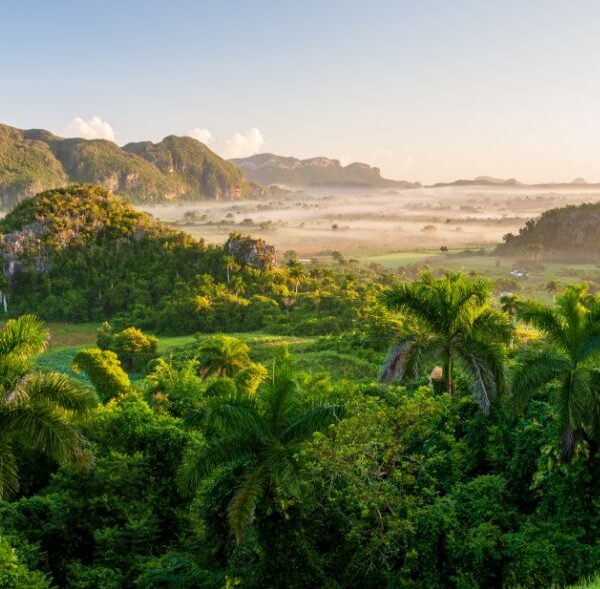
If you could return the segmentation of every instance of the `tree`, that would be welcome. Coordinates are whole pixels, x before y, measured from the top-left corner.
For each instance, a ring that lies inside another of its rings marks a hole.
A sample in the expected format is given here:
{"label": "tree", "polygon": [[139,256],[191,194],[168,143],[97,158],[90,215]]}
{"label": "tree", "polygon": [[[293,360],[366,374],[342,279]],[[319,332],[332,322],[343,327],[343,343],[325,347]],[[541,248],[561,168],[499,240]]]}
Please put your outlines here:
{"label": "tree", "polygon": [[131,385],[127,373],[122,369],[117,356],[113,351],[107,350],[101,350],[97,348],[82,349],[77,353],[72,362],[72,366],[75,371],[84,371],[92,383],[101,400],[105,402],[115,397],[128,391]]}
{"label": "tree", "polygon": [[18,472],[17,461],[14,451],[16,445],[40,451],[60,463],[84,463],[89,459],[85,441],[75,421],[76,416],[84,414],[96,404],[96,396],[90,391],[79,387],[65,375],[51,372],[33,371],[31,363],[32,358],[45,349],[48,333],[41,322],[33,315],[23,315],[17,319],[9,320],[0,332],[0,500],[18,491]]}
{"label": "tree", "polygon": [[226,278],[228,284],[231,277],[230,273],[235,270],[236,270],[238,266],[233,256],[227,254],[223,256],[223,264],[226,270]]}
{"label": "tree", "polygon": [[140,372],[144,370],[148,362],[152,359],[155,354],[158,340],[155,336],[146,334],[134,327],[129,327],[116,334],[110,347],[117,355],[125,370]]}
{"label": "tree", "polygon": [[286,265],[287,265],[290,277],[294,280],[294,291],[297,295],[300,281],[304,275],[304,270],[302,265],[297,258],[291,258]]}
{"label": "tree", "polygon": [[513,294],[508,295],[504,295],[500,297],[500,304],[502,311],[506,313],[511,319],[515,317],[519,309],[523,304],[521,299],[519,295]]}
{"label": "tree", "polygon": [[236,393],[225,399],[216,399],[206,412],[206,426],[216,433],[205,447],[187,457],[180,474],[180,481],[185,490],[194,490],[203,479],[222,466],[238,466],[238,485],[229,504],[228,517],[230,526],[238,541],[242,541],[247,530],[254,520],[257,507],[261,501],[271,505],[276,496],[300,497],[303,481],[297,455],[303,443],[310,439],[316,431],[322,430],[342,416],[342,409],[338,404],[312,400],[307,392],[300,389],[292,369],[288,355],[282,357],[274,364],[271,376],[256,396],[250,396],[244,393]]}
{"label": "tree", "polygon": [[504,359],[504,344],[510,340],[512,327],[507,315],[491,308],[491,288],[487,281],[458,274],[447,274],[437,281],[431,273],[423,273],[417,282],[397,286],[384,293],[383,298],[388,307],[403,311],[415,321],[417,329],[406,337],[391,354],[381,374],[382,382],[390,382],[397,377],[401,379],[419,376],[424,370],[423,362],[432,356],[442,360],[442,380],[446,391],[453,395],[455,363],[459,362],[472,379],[481,409],[486,414],[489,410],[490,397],[505,388]]}
{"label": "tree", "polygon": [[521,354],[513,375],[511,398],[515,408],[522,409],[530,398],[541,389],[548,386],[552,392],[551,399],[560,423],[562,458],[568,462],[572,458],[578,437],[586,438],[594,452],[600,439],[600,397],[597,366],[600,358],[600,302],[588,294],[586,285],[569,286],[558,299],[555,306],[550,307],[531,301],[524,303],[518,312],[519,318],[540,330],[545,338],[543,345],[533,345]]}
{"label": "tree", "polygon": [[200,373],[204,379],[209,376],[233,376],[241,369],[251,364],[248,346],[238,339],[222,335],[210,337],[205,344],[200,347]]}

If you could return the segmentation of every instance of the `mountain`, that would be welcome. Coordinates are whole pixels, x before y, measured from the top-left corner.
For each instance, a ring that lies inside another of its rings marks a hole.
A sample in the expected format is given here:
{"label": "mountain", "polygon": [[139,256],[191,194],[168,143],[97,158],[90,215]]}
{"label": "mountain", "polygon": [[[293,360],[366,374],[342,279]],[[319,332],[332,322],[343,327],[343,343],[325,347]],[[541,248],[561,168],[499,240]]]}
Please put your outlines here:
{"label": "mountain", "polygon": [[589,183],[581,178],[577,178],[570,182],[545,182],[528,184],[519,181],[514,178],[504,179],[500,179],[488,176],[480,176],[473,179],[460,179],[450,182],[436,183],[431,185],[427,185],[426,188],[454,187],[472,186],[495,187],[535,188],[554,189],[579,189],[600,188],[600,183]]}
{"label": "mountain", "polygon": [[293,157],[283,157],[268,153],[254,155],[246,158],[240,158],[229,160],[242,170],[247,178],[253,181],[265,184],[278,184],[298,187],[321,186],[364,187],[375,188],[407,188],[420,187],[419,183],[390,180],[381,177],[379,168],[372,167],[367,164],[356,162],[343,167],[339,160],[320,157],[301,160]]}
{"label": "mountain", "polygon": [[97,183],[135,202],[154,202],[178,200],[220,199],[236,199],[267,194],[267,188],[246,180],[238,168],[215,154],[203,144],[189,137],[170,136],[155,144],[150,142],[131,143],[121,148],[111,141],[74,138],[64,139],[44,130],[21,130],[0,124],[0,206],[8,207],[41,191],[74,183]]}
{"label": "mountain", "polygon": [[525,185],[513,178],[507,179],[500,179],[488,176],[480,176],[473,179],[460,179],[450,182],[434,184],[428,187],[436,188],[440,187],[467,186],[486,186],[509,187],[524,187]]}
{"label": "mountain", "polygon": [[529,220],[520,230],[518,234],[509,233],[502,238],[504,242],[496,247],[497,253],[509,255],[522,255],[555,259],[586,260],[596,260],[600,254],[600,203],[587,203],[577,206],[573,205],[564,207],[551,209],[544,212],[536,219]]}

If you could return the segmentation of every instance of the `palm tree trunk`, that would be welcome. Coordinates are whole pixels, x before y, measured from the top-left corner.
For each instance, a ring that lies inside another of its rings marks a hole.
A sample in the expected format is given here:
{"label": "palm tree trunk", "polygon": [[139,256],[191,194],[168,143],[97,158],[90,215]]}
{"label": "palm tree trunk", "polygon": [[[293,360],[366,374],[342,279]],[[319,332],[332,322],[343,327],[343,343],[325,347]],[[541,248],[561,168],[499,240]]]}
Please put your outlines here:
{"label": "palm tree trunk", "polygon": [[451,348],[448,348],[445,353],[445,356],[443,364],[443,380],[445,383],[445,388],[446,392],[452,396],[454,393],[453,370],[453,361],[452,352]]}

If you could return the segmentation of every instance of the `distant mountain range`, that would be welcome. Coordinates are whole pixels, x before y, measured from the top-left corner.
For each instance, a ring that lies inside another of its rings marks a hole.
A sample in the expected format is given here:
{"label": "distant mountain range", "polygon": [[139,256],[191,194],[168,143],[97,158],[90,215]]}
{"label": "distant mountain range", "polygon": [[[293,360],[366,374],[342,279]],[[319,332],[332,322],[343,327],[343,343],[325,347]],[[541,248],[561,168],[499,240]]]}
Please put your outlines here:
{"label": "distant mountain range", "polygon": [[155,144],[150,142],[130,143],[122,147],[105,140],[89,140],[77,138],[64,139],[44,130],[22,130],[0,124],[0,206],[8,207],[25,198],[47,189],[60,187],[73,183],[97,183],[135,202],[152,202],[209,199],[235,199],[268,194],[267,188],[246,180],[240,169],[218,156],[203,144],[189,137],[170,136]]}
{"label": "distant mountain range", "polygon": [[379,168],[357,162],[342,166],[339,160],[322,157],[318,157],[307,159],[299,159],[292,157],[283,157],[268,153],[263,153],[244,158],[240,158],[229,160],[240,168],[248,179],[257,182],[270,185],[276,184],[292,187],[316,187],[320,186],[341,187],[398,188],[416,188],[422,186],[417,182],[399,181],[382,178]]}
{"label": "distant mountain range", "polygon": [[465,186],[474,186],[530,188],[600,188],[600,183],[589,183],[581,178],[577,178],[570,182],[552,182],[528,184],[520,182],[514,178],[506,179],[500,179],[488,176],[481,176],[474,179],[461,179],[445,183],[438,183],[426,186],[435,188],[440,187]]}
{"label": "distant mountain range", "polygon": [[[272,195],[278,191],[270,185],[302,188],[323,187],[380,189],[409,189],[422,187],[421,183],[383,178],[379,168],[357,162],[344,166],[336,159],[321,157],[302,159],[265,153],[227,161],[218,156],[205,145],[190,137],[168,136],[156,144],[149,141],[130,143],[122,147],[110,141],[59,137],[48,131],[39,129],[23,130],[0,124],[0,207],[9,208],[19,201],[42,191],[75,183],[97,183],[134,202],[155,202],[205,200],[229,200]],[[424,187],[480,186],[526,188],[569,189],[600,188],[600,184],[590,184],[579,178],[569,183],[524,184],[512,178],[505,180],[482,175],[472,180],[464,179]]]}

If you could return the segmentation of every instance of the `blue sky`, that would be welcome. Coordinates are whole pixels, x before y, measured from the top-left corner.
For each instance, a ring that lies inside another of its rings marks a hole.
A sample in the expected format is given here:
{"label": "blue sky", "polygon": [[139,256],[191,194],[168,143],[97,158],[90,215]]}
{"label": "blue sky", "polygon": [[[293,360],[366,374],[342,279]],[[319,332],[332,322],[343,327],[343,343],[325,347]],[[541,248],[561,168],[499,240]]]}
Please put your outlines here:
{"label": "blue sky", "polygon": [[23,128],[42,127],[60,134],[99,132],[91,117],[99,117],[114,134],[118,144],[201,129],[200,137],[214,137],[211,147],[223,155],[247,154],[257,150],[301,157],[321,155],[378,164],[387,176],[432,181],[480,175],[515,176],[524,180],[569,180],[578,176],[600,181],[600,36],[597,32],[600,4],[593,1],[531,1],[338,0],[244,1],[124,0],[46,1],[8,0],[2,4],[0,23],[0,122]]}

